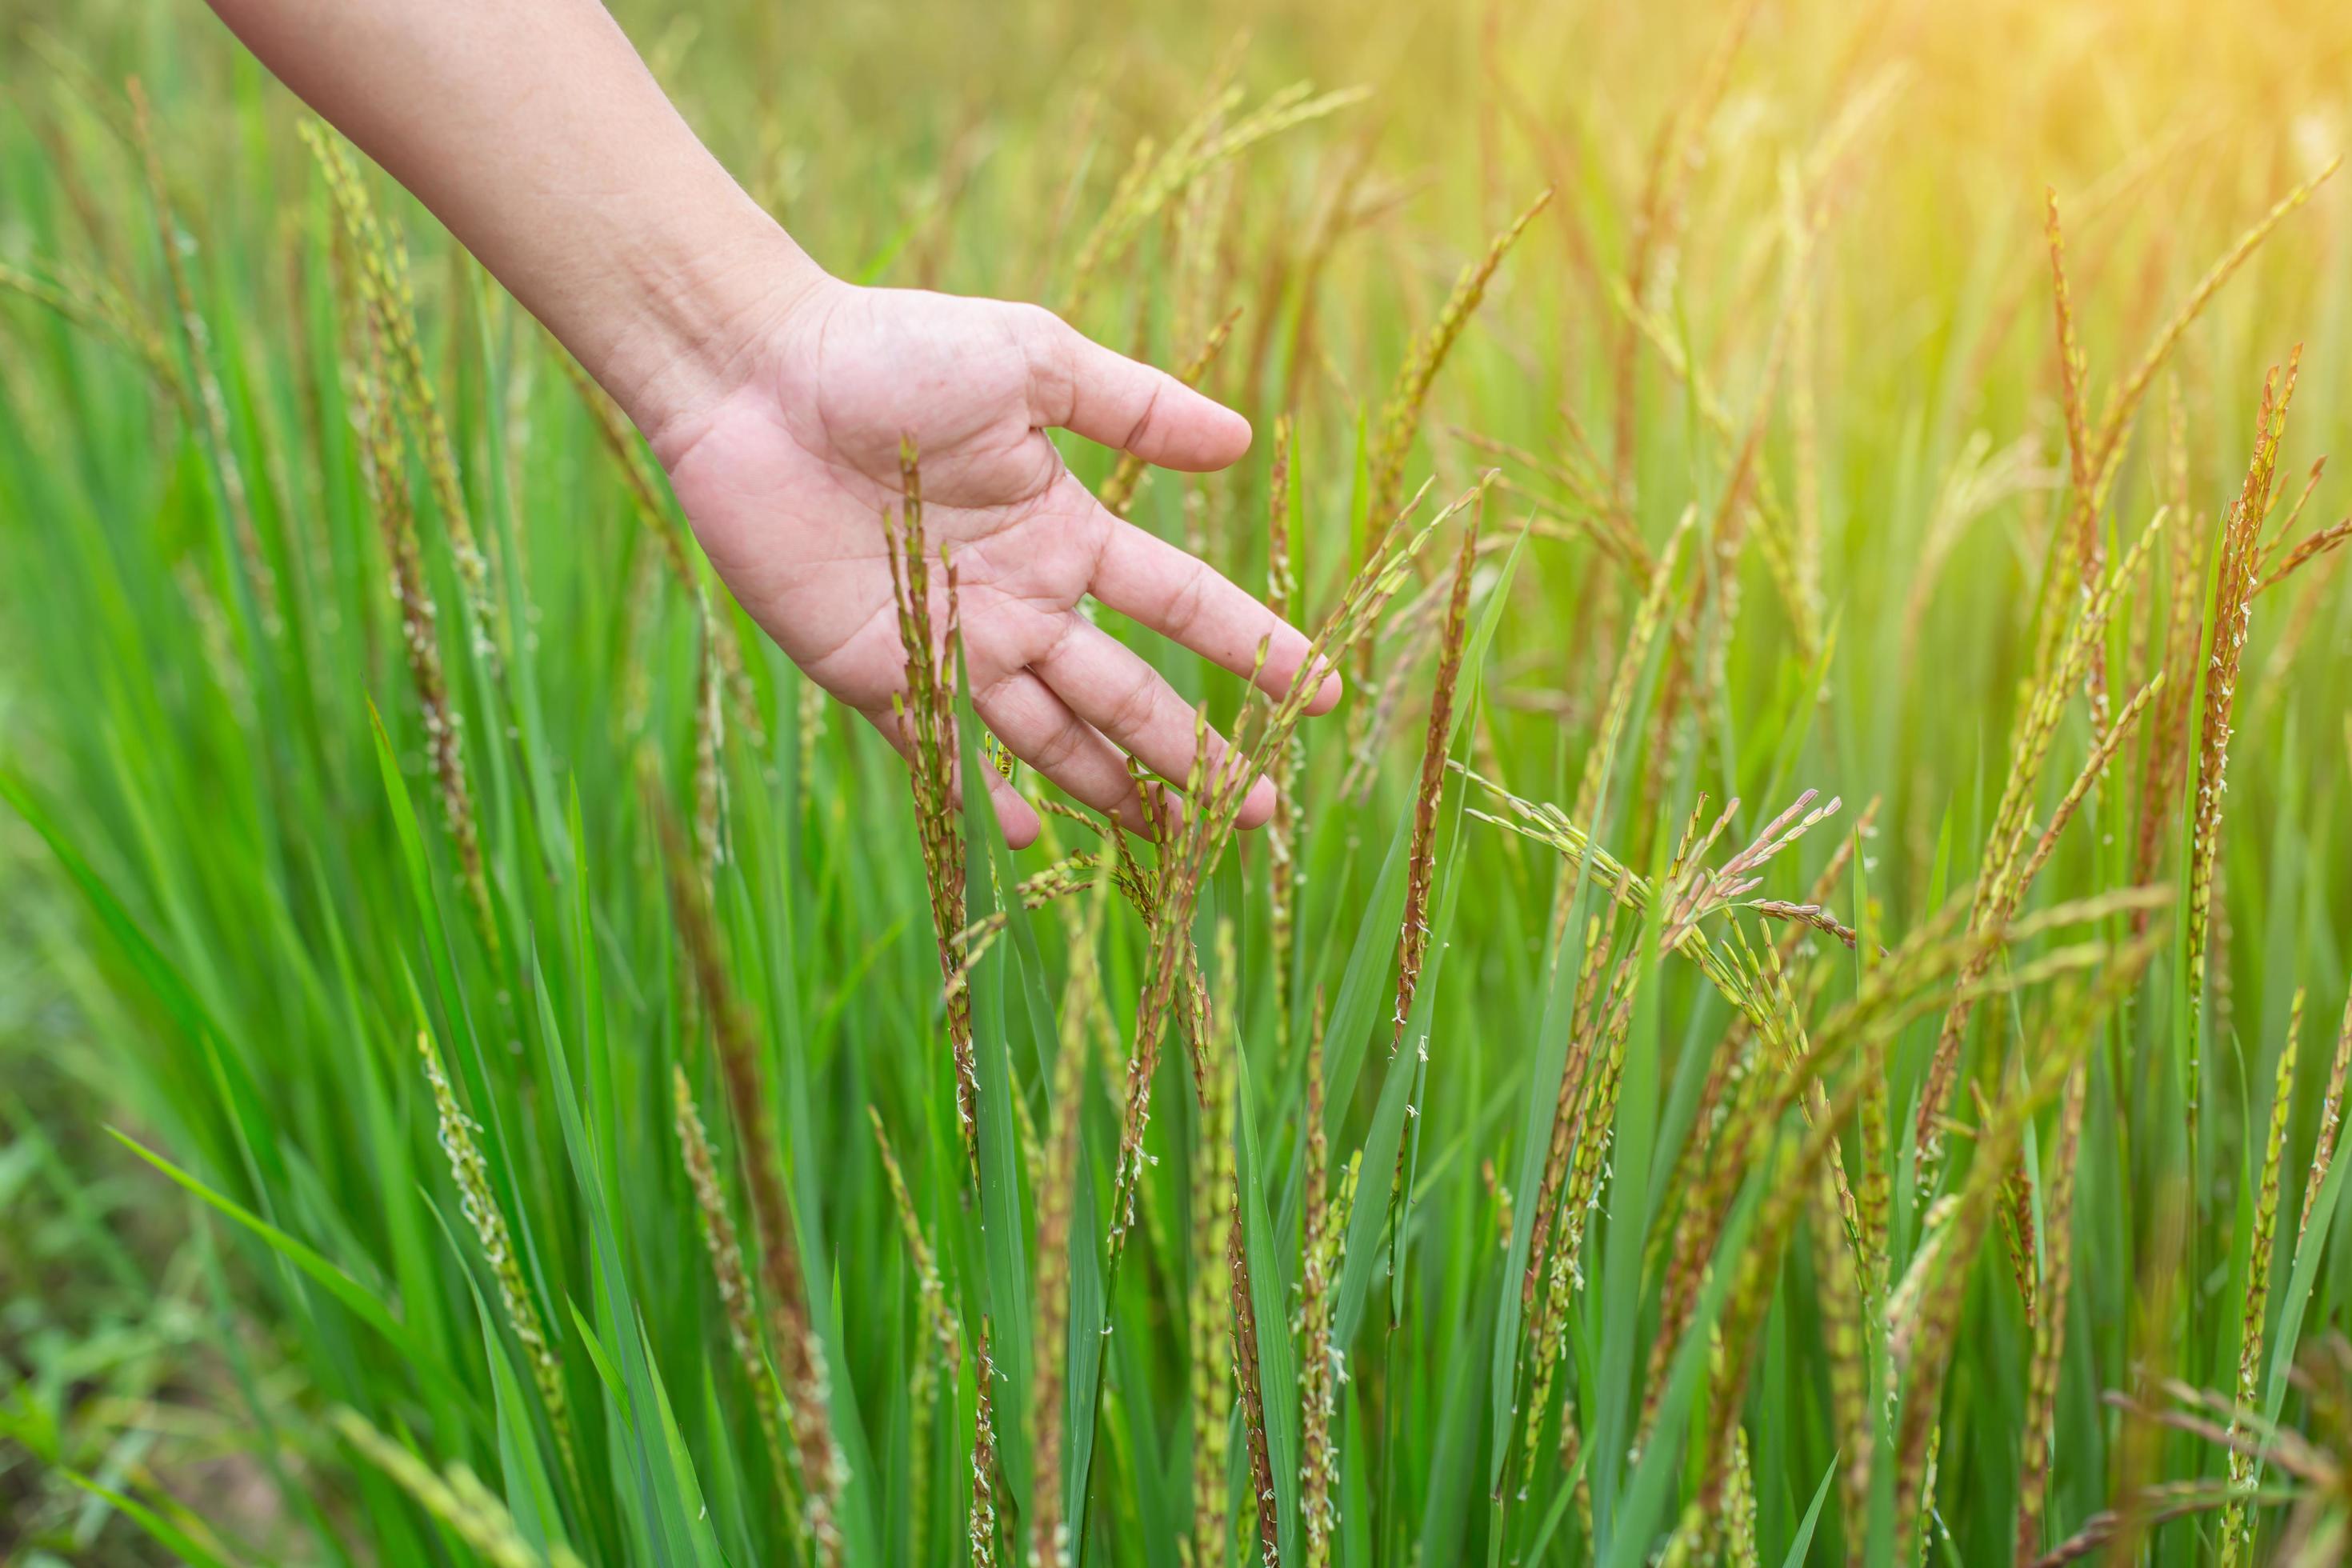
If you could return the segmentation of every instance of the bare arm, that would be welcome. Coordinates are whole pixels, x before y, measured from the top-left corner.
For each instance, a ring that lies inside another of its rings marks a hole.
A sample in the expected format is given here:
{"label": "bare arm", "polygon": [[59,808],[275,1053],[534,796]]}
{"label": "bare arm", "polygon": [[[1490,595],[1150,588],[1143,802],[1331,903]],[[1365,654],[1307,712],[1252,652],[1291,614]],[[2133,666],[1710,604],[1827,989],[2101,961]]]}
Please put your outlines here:
{"label": "bare arm", "polygon": [[[1172,781],[1183,779],[1194,748],[1192,711],[1148,662],[1077,612],[1090,595],[1244,677],[1265,641],[1265,687],[1285,690],[1307,656],[1307,640],[1211,568],[1105,510],[1064,465],[1045,431],[1056,426],[1171,468],[1222,468],[1246,452],[1251,432],[1242,417],[1160,373],[1097,346],[1048,312],[1027,305],[847,285],[826,275],[730,178],[687,127],[597,0],[210,0],[225,21],[286,83],[416,195],[611,393],[654,444],[701,542],[736,597],[807,674],[904,744],[889,706],[903,672],[880,511],[897,498],[899,440],[911,435],[923,458],[928,530],[956,552],[974,707],[1006,746],[1078,798],[1142,826],[1122,752]],[[1000,817],[1016,845],[1037,831],[1030,806],[992,775]],[[1261,780],[1244,805],[1244,826],[1271,815],[1273,785]],[[1326,711],[1339,697],[1331,676],[1312,710]]]}
{"label": "bare arm", "polygon": [[551,330],[651,436],[716,391],[727,370],[713,359],[747,334],[744,314],[772,308],[816,279],[819,269],[707,152],[664,95],[617,25],[595,0],[212,0],[215,11],[277,76],[424,202],[509,290]]}

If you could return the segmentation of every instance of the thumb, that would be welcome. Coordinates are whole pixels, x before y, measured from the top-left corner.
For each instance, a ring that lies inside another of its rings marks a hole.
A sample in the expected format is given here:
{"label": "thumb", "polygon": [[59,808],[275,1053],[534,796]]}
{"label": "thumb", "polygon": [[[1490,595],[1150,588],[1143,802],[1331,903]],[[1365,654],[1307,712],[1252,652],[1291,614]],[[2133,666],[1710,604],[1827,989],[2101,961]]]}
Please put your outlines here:
{"label": "thumb", "polygon": [[1247,452],[1253,433],[1246,418],[1164,373],[1101,346],[1050,312],[1039,310],[1033,318],[1028,347],[1032,375],[1032,416],[1039,424],[1058,426],[1102,445],[1126,451],[1158,467],[1201,472],[1227,467]]}

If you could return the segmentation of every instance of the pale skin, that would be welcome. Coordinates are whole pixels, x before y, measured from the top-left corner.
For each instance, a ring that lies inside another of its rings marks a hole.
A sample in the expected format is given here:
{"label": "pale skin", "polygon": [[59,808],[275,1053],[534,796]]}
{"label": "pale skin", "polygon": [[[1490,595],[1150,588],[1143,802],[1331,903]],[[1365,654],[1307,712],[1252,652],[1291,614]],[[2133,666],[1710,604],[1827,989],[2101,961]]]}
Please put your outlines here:
{"label": "pale skin", "polygon": [[[1193,711],[1147,661],[1080,613],[1088,596],[1277,694],[1289,689],[1310,651],[1307,637],[1202,563],[1107,511],[1065,465],[1047,431],[1058,428],[1170,468],[1205,472],[1235,463],[1251,445],[1247,420],[1166,374],[1101,347],[1041,308],[919,291],[860,288],[830,277],[737,185],[686,125],[596,0],[209,0],[219,16],[276,75],[423,201],[611,394],[649,440],[714,567],[747,611],[809,677],[898,742],[889,700],[905,683],[882,513],[899,500],[901,439],[919,452],[928,535],[954,563],[973,708],[1008,749],[1082,803],[1146,826],[1122,752],[1166,779],[1183,780],[1196,749]],[[1038,835],[1036,812],[991,772],[998,821],[1016,848]],[[1240,825],[1261,826],[1274,812],[1274,785],[1260,778],[1244,797]],[[1325,677],[1308,711],[1325,713],[1339,700],[1339,677]]]}

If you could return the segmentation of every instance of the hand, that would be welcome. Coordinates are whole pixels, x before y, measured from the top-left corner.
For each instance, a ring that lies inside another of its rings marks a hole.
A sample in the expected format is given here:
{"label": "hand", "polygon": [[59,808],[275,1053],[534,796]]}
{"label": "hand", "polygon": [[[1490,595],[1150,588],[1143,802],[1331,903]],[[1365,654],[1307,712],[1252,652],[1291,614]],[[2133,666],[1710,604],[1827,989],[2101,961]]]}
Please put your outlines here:
{"label": "hand", "polygon": [[[648,432],[709,555],[740,602],[808,674],[903,744],[888,703],[904,673],[881,513],[898,500],[900,438],[913,438],[922,463],[929,540],[950,547],[960,576],[967,666],[978,715],[1011,750],[1084,802],[1146,827],[1120,750],[1169,781],[1186,776],[1194,749],[1192,714],[1143,659],[1076,612],[1087,594],[1244,676],[1266,638],[1265,688],[1286,691],[1307,653],[1307,640],[1193,558],[1107,514],[1066,468],[1044,431],[1057,426],[1165,466],[1199,470],[1232,464],[1250,444],[1245,421],[1164,375],[1096,346],[1044,310],[996,302],[854,288],[826,278],[698,142],[597,0],[348,0],[327,9],[295,0],[212,0],[264,61],[428,205]],[[999,816],[1016,847],[1036,836],[1035,814],[991,773]],[[1240,812],[1245,826],[1272,814],[1273,787],[1259,780]],[[1339,694],[1330,677],[1309,711],[1327,711]]]}
{"label": "hand", "polygon": [[[903,688],[904,664],[882,514],[899,502],[901,437],[912,438],[920,460],[927,540],[948,549],[957,573],[968,678],[976,714],[1011,752],[1082,802],[1149,831],[1122,751],[1166,781],[1183,781],[1194,756],[1194,713],[1150,663],[1079,612],[1087,595],[1246,679],[1266,641],[1260,687],[1285,693],[1308,655],[1308,639],[1200,560],[1108,512],[1066,466],[1045,431],[1056,426],[1171,468],[1204,472],[1237,461],[1252,440],[1246,420],[1171,377],[1101,347],[1040,308],[915,291],[864,289],[820,277],[755,310],[719,394],[656,430],[655,447],[709,558],[740,603],[806,674],[904,747],[889,700]],[[988,782],[1008,841],[1024,847],[1039,831],[1034,810],[992,772]],[[1261,826],[1275,808],[1274,784],[1261,777],[1244,797],[1240,826]],[[1327,712],[1340,696],[1336,674],[1318,689],[1309,712]]]}

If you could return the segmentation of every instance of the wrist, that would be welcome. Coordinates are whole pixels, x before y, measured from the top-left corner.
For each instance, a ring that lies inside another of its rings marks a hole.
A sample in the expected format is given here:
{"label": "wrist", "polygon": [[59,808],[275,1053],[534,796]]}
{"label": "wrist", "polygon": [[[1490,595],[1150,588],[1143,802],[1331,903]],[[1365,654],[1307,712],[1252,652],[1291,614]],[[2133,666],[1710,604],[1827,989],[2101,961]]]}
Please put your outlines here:
{"label": "wrist", "polygon": [[621,296],[609,319],[618,323],[602,344],[588,345],[582,360],[658,451],[673,445],[752,373],[756,349],[829,278],[775,222],[737,190],[732,211],[721,222],[665,228],[660,238],[621,258],[615,283]]}

